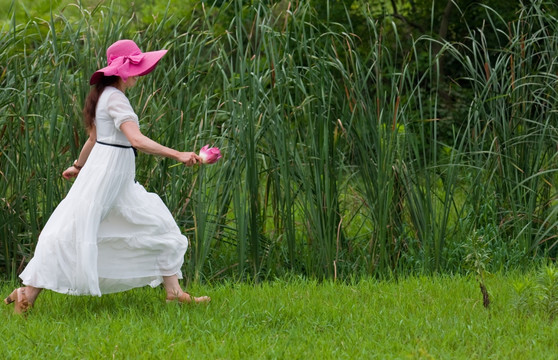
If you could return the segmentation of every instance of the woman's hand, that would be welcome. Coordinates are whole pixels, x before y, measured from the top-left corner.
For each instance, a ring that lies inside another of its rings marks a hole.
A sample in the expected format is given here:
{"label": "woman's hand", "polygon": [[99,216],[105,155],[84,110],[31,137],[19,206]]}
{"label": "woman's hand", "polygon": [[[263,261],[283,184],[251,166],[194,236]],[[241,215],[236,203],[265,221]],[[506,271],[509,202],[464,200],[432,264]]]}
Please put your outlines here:
{"label": "woman's hand", "polygon": [[95,126],[91,126],[93,127],[89,130],[89,137],[83,146],[79,156],[74,162],[74,164],[64,171],[62,175],[65,179],[69,180],[69,179],[77,177],[83,165],[79,167],[78,160],[80,160],[84,165],[88,157],[96,142],[96,130]]}
{"label": "woman's hand", "polygon": [[72,165],[63,172],[62,175],[64,178],[68,180],[75,177],[79,174],[80,170],[79,170]]}
{"label": "woman's hand", "polygon": [[193,165],[202,163],[202,160],[196,153],[192,152],[180,152],[177,157],[177,160],[183,163],[187,166],[191,166]]}

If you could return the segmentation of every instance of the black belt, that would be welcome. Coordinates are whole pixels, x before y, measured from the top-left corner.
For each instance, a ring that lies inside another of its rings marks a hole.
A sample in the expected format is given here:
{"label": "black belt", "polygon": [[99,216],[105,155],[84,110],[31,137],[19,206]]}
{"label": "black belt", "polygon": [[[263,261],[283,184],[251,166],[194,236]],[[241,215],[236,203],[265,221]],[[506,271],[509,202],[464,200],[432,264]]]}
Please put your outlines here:
{"label": "black belt", "polygon": [[129,148],[133,149],[134,153],[134,154],[137,158],[137,149],[130,145],[130,146],[118,144],[107,143],[97,140],[96,141],[96,142],[103,145],[115,147],[122,148]]}

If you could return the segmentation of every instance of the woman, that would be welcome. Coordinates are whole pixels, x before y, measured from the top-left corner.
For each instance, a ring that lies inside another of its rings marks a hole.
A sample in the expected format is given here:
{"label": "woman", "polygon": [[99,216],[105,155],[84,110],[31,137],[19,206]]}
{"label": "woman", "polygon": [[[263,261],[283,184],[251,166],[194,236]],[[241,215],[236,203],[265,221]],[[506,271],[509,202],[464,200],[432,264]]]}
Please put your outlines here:
{"label": "woman", "polygon": [[85,124],[90,136],[82,148],[78,159],[62,175],[67,179],[77,177],[68,194],[52,214],[40,235],[34,256],[20,276],[25,286],[14,290],[5,300],[6,304],[15,303],[15,313],[26,312],[34,303],[42,288],[73,295],[101,295],[147,285],[155,286],[164,283],[167,301],[178,301],[183,303],[211,301],[209,297],[194,297],[183,291],[179,284],[184,256],[188,244],[187,239],[180,231],[170,212],[156,194],[146,192],[142,186],[135,182],[135,149],[146,153],[168,157],[190,166],[201,163],[200,157],[192,152],[182,152],[163,146],[140,133],[137,117],[124,93],[136,84],[139,76],[146,75],[154,69],[166,50],[142,53],[132,40],[119,40],[107,49],[107,66],[95,72],[89,82],[93,86],[84,107]]}

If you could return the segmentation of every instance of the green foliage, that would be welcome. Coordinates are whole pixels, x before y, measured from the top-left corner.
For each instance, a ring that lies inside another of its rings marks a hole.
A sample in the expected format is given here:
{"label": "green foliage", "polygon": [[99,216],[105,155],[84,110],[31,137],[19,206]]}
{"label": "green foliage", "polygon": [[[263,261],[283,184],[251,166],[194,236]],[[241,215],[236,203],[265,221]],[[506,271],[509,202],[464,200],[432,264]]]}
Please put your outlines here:
{"label": "green foliage", "polygon": [[552,263],[540,268],[534,277],[529,277],[525,279],[519,280],[514,283],[515,295],[514,307],[522,314],[528,316],[533,316],[536,314],[546,317],[549,321],[554,321],[558,313],[558,268]]}
{"label": "green foliage", "polygon": [[538,277],[538,292],[539,294],[538,299],[544,312],[549,316],[550,320],[554,320],[558,313],[558,268],[554,264],[543,268]]}
{"label": "green foliage", "polygon": [[486,238],[482,235],[479,235],[475,230],[468,238],[468,240],[465,244],[466,251],[468,255],[465,258],[466,263],[471,270],[479,279],[482,283],[484,280],[484,274],[486,271],[490,262],[491,258],[490,250],[488,245],[491,239]]}

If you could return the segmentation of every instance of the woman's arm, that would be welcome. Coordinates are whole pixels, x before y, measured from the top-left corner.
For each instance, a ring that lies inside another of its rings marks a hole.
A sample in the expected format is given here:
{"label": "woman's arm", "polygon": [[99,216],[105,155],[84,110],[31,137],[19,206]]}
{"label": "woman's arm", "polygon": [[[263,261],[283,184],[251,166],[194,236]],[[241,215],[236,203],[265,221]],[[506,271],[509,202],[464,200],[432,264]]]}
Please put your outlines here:
{"label": "woman's arm", "polygon": [[78,158],[74,163],[74,164],[67,169],[62,174],[64,178],[69,179],[77,176],[82,167],[84,166],[91,151],[96,142],[96,129],[93,125],[89,133],[89,137],[83,146],[81,150],[80,154]]}
{"label": "woman's arm", "polygon": [[142,134],[137,124],[132,121],[127,121],[121,124],[120,129],[134,148],[145,153],[167,157],[183,163],[188,166],[194,165],[201,162],[201,158],[194,152],[181,152],[162,145],[154,141]]}

